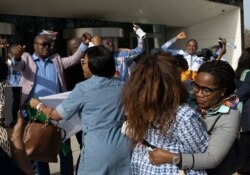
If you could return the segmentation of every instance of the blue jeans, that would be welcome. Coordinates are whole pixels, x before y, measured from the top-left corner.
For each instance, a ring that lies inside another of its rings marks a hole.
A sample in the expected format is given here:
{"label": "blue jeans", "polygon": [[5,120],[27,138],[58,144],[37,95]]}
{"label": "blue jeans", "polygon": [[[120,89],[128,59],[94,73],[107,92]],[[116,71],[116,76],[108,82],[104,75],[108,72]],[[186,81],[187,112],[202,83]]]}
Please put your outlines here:
{"label": "blue jeans", "polygon": [[250,174],[250,148],[249,150],[250,146],[250,131],[246,132],[242,132],[240,135],[240,167],[238,171],[240,174],[245,175]]}

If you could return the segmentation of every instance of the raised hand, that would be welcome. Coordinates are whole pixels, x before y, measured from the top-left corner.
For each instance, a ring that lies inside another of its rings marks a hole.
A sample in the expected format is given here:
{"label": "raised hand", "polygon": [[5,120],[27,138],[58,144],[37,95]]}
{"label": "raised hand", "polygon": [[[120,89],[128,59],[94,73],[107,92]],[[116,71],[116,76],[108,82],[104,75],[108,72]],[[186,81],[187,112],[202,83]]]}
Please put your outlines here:
{"label": "raised hand", "polygon": [[184,32],[182,32],[180,33],[176,36],[177,41],[179,39],[185,39],[187,36],[188,35]]}
{"label": "raised hand", "polygon": [[14,58],[21,58],[22,55],[26,47],[25,45],[17,45],[13,47],[12,50],[12,56],[14,56]]}
{"label": "raised hand", "polygon": [[86,33],[83,33],[82,38],[82,42],[86,45],[88,45],[92,38],[91,34],[88,33],[88,32],[84,32]]}

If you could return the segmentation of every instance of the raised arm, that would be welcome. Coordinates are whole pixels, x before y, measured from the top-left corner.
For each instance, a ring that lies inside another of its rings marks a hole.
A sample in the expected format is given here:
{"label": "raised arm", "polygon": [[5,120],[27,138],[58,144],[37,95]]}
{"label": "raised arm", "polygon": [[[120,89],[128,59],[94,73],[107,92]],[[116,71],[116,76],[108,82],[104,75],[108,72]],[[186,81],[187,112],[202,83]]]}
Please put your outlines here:
{"label": "raised arm", "polygon": [[146,34],[138,25],[134,24],[133,25],[133,29],[137,36],[137,47],[133,49],[121,49],[117,50],[116,55],[116,57],[123,57],[125,60],[125,62],[130,62],[132,61],[138,56],[144,52],[144,40],[146,36]]}
{"label": "raised arm", "polygon": [[185,39],[187,36],[185,32],[180,32],[180,33],[170,40],[165,43],[161,46],[162,51],[165,52],[169,53],[173,55],[183,54],[183,51],[182,50],[174,49],[169,49],[169,47],[173,45],[176,41],[181,39]]}
{"label": "raised arm", "polygon": [[220,51],[216,59],[217,60],[221,60],[222,57],[225,53],[226,55],[226,44],[227,42],[225,38],[221,38],[220,40],[221,40],[220,44],[221,42],[220,46],[220,48],[221,46]]}
{"label": "raised arm", "polygon": [[64,70],[65,69],[69,67],[77,64],[80,63],[80,60],[83,56],[85,51],[88,47],[88,46],[91,41],[92,37],[89,33],[85,32],[84,34],[83,32],[82,38],[82,42],[79,47],[77,51],[71,56],[62,58],[62,65],[64,66]]}
{"label": "raised arm", "polygon": [[12,59],[11,60],[9,64],[11,66],[15,69],[19,71],[22,71],[23,66],[24,68],[25,63],[23,62],[22,61],[22,57],[26,57],[30,56],[29,53],[25,52],[24,53],[26,46],[24,45],[13,44],[15,45],[11,45],[9,49],[9,54]]}
{"label": "raised arm", "polygon": [[138,56],[144,52],[144,39],[142,38],[137,38],[137,47],[133,49],[129,50],[131,49],[119,49],[117,53],[118,53],[117,57],[124,57],[126,62],[131,61],[132,61]]}

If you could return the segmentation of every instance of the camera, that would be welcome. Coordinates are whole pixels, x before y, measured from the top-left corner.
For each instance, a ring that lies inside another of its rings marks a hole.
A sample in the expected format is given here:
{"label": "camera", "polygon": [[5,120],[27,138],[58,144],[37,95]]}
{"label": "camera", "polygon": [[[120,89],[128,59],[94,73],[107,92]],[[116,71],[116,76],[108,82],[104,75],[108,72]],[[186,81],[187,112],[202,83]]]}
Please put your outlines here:
{"label": "camera", "polygon": [[209,61],[211,58],[215,58],[219,55],[212,53],[212,51],[211,50],[207,48],[203,48],[202,50],[201,48],[201,51],[196,52],[196,55],[199,57],[203,57],[204,62],[205,61]]}

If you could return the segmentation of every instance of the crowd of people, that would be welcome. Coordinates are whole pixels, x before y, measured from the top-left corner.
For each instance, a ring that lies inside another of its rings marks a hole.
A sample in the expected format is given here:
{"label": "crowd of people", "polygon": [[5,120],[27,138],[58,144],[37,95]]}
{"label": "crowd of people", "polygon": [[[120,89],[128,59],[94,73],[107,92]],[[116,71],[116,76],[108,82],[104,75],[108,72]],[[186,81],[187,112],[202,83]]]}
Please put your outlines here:
{"label": "crowd of people", "polygon": [[[48,162],[29,161],[22,143],[21,129],[23,125],[23,119],[30,120],[29,115],[24,111],[27,105],[42,112],[46,116],[55,121],[68,120],[77,115],[80,117],[82,130],[75,133],[81,150],[76,169],[76,174],[81,175],[127,174],[140,175],[160,174],[173,175],[183,174],[190,175],[231,175],[236,172],[240,175],[250,174],[249,145],[249,130],[250,126],[249,113],[249,104],[250,53],[249,48],[245,49],[240,57],[236,71],[222,58],[226,51],[226,38],[220,38],[220,45],[213,56],[207,57],[197,54],[198,41],[190,38],[186,43],[186,49],[171,49],[175,41],[188,38],[186,32],[181,32],[172,39],[163,44],[161,48],[154,48],[149,55],[144,55],[144,44],[145,34],[137,37],[138,45],[133,49],[115,49],[112,39],[92,35],[84,32],[81,38],[74,38],[69,41],[70,52],[68,57],[61,58],[61,56],[53,51],[53,38],[43,34],[36,36],[34,40],[34,51],[32,55],[26,52],[24,45],[13,45],[9,47],[9,59],[8,64],[1,61],[1,83],[6,80],[15,79],[22,88],[22,112],[18,113],[17,123],[11,137],[20,139],[11,139],[13,153],[9,156],[1,149],[1,163],[5,155],[12,163],[13,169],[16,173],[46,175],[50,174]],[[69,147],[69,151],[66,155],[62,149],[59,154],[60,160],[60,174],[65,175],[70,175],[74,174],[72,154],[69,138],[63,142]],[[43,104],[38,98],[70,91],[66,99],[55,107]],[[21,151],[15,152],[15,144]],[[137,25],[134,29],[136,34],[139,29]],[[7,74],[8,66],[11,71]]]}

